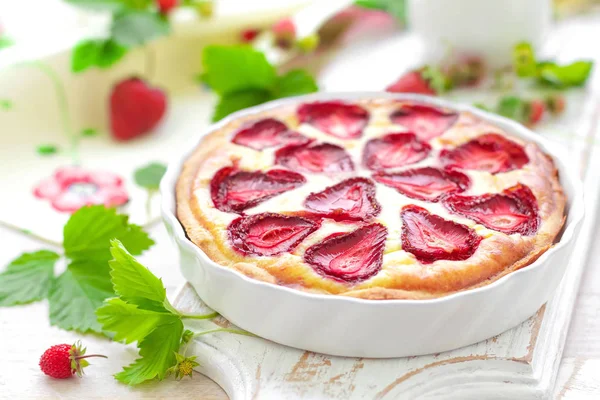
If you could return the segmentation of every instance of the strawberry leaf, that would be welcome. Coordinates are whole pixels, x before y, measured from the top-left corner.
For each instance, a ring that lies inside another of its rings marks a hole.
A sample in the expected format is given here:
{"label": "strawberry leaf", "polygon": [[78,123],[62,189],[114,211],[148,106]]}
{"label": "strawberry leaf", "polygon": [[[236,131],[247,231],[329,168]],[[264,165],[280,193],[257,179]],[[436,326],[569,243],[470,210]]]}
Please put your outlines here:
{"label": "strawberry leaf", "polygon": [[281,98],[305,94],[315,92],[319,89],[313,77],[303,70],[297,69],[288,72],[284,75],[278,77],[276,84],[275,95],[277,98]]}
{"label": "strawberry leaf", "polygon": [[125,249],[120,241],[116,240],[112,240],[110,250],[113,258],[109,263],[111,270],[110,274],[114,289],[117,295],[125,299],[140,298],[158,303],[165,302],[171,310],[172,308],[166,299],[166,292],[161,280],[151,273],[147,268],[142,265]]}
{"label": "strawberry leaf", "polygon": [[133,254],[140,254],[154,243],[140,227],[128,222],[128,216],[117,214],[115,209],[108,209],[103,206],[88,206],[80,209],[72,215],[64,228],[64,247],[66,256],[74,261],[80,261],[98,264],[106,264],[111,257],[110,250],[110,240],[114,238],[119,239],[129,250]]}
{"label": "strawberry leaf", "polygon": [[583,86],[589,77],[594,63],[590,61],[577,61],[570,64],[561,66],[551,62],[543,62],[538,65],[538,79],[540,83],[558,88],[563,88]]}
{"label": "strawberry leaf", "polygon": [[275,69],[267,60],[264,54],[246,45],[225,46],[211,45],[203,48],[202,59],[204,73],[201,79],[220,95],[224,95],[253,89],[266,90],[271,90],[276,82],[276,74]]}
{"label": "strawberry leaf", "polygon": [[41,250],[36,252],[23,254],[11,262],[0,276],[0,306],[6,306],[29,303],[35,301],[45,298],[54,280],[54,266],[59,257],[57,253],[46,250]]}
{"label": "strawberry leaf", "polygon": [[57,278],[52,287],[49,294],[50,323],[66,330],[76,330],[80,332],[101,332],[101,327],[96,318],[95,311],[103,302],[106,298],[114,296],[113,290],[110,280],[108,264],[102,263],[94,263],[84,260],[73,262],[68,266],[66,271]]}
{"label": "strawberry leaf", "polygon": [[124,341],[125,343],[140,342],[158,326],[178,321],[179,317],[166,310],[161,311],[156,311],[141,309],[135,304],[127,303],[119,298],[113,298],[106,301],[104,305],[96,310],[96,314],[98,318],[98,322],[102,325],[103,331],[115,332],[114,340],[119,341]]}
{"label": "strawberry leaf", "polygon": [[118,14],[114,16],[111,28],[111,37],[119,44],[123,46],[130,47],[142,45],[147,42],[169,33],[170,29],[168,21],[160,16],[159,14],[148,11],[126,11]]}
{"label": "strawberry leaf", "polygon": [[148,190],[158,190],[160,182],[167,169],[165,165],[157,162],[152,162],[143,167],[137,169],[134,174],[134,179],[136,184]]}
{"label": "strawberry leaf", "polygon": [[178,350],[180,346],[183,329],[183,323],[178,318],[172,321],[158,326],[140,342],[138,344],[140,356],[134,363],[124,368],[123,371],[116,374],[115,378],[121,382],[131,385],[135,385],[156,378],[160,380],[165,377],[168,369],[177,363],[175,354]]}
{"label": "strawberry leaf", "polygon": [[67,330],[72,329],[84,332],[90,331],[101,332],[101,325],[96,321],[95,311],[106,298],[115,296],[110,279],[108,261],[111,257],[110,248],[110,240],[115,238],[128,245],[134,254],[139,254],[154,243],[140,227],[129,223],[127,215],[118,215],[114,209],[108,209],[103,206],[92,206],[82,208],[73,214],[64,228],[64,245],[65,254],[71,261],[66,271],[57,278],[49,293],[50,317],[51,323]]}
{"label": "strawberry leaf", "polygon": [[73,51],[71,63],[72,72],[77,73],[82,72],[91,67],[98,67],[104,69],[110,67],[121,59],[127,52],[127,48],[110,39],[104,40],[86,40],[81,42],[76,45]]}
{"label": "strawberry leaf", "polygon": [[267,60],[264,54],[246,45],[236,45],[230,46],[212,45],[204,48],[202,58],[204,72],[200,75],[200,79],[219,95],[220,99],[213,114],[212,120],[217,121],[236,111],[263,103],[274,99],[313,92],[318,89],[314,79],[306,72],[302,70],[293,70],[282,76],[277,76],[276,70]]}
{"label": "strawberry leaf", "polygon": [[262,90],[246,90],[227,94],[222,96],[214,111],[212,118],[213,122],[217,121],[234,112],[246,108],[261,104],[272,99],[269,92]]}

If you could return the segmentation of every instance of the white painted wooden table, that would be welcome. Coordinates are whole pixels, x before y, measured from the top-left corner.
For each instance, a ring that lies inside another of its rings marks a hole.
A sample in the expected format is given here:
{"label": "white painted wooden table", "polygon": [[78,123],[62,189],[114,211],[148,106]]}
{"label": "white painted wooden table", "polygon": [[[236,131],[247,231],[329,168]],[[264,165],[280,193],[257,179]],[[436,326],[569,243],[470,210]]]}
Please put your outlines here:
{"label": "white painted wooden table", "polygon": [[[135,348],[90,335],[80,335],[48,326],[47,317],[47,302],[11,308],[0,308],[0,399],[53,398],[73,399],[78,398],[172,398],[227,399],[226,395],[215,383],[200,375],[179,382],[169,379],[163,382],[144,385],[138,388],[130,388],[115,381],[111,375],[136,357]],[[600,259],[600,240],[598,238],[583,278],[556,386],[554,399],[600,399],[600,271],[595,260]],[[77,378],[61,381],[46,378],[39,370],[37,364],[40,356],[46,348],[53,344],[73,342],[81,338],[91,351],[109,355],[109,360],[97,359],[86,370],[86,375],[82,380]],[[175,252],[163,227],[159,224],[151,229],[151,235],[158,243],[140,260],[162,278],[171,297],[183,282],[177,263]],[[30,251],[40,248],[40,243],[0,227],[1,248],[0,265],[4,265],[23,251]]]}

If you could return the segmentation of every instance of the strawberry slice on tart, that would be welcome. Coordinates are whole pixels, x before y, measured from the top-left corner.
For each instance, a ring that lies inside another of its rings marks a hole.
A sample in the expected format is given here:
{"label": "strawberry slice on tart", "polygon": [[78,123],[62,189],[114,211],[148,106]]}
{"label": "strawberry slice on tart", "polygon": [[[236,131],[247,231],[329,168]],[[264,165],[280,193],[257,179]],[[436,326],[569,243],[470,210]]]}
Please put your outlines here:
{"label": "strawberry slice on tart", "polygon": [[309,124],[322,131],[332,136],[342,139],[355,139],[360,137],[369,120],[369,114],[367,110],[355,104],[350,104],[339,101],[323,101],[321,102],[305,103],[298,108],[297,113],[300,122]]}
{"label": "strawberry slice on tart", "polygon": [[431,146],[427,143],[419,140],[414,133],[392,133],[381,137],[369,140],[366,144],[364,149],[362,162],[365,167],[371,170],[379,170],[404,166],[418,162],[426,158],[429,154],[431,150]]}
{"label": "strawberry slice on tart", "polygon": [[465,191],[470,185],[470,180],[468,176],[458,171],[450,169],[441,169],[433,167],[424,167],[422,168],[410,169],[398,172],[393,172],[389,173],[381,171],[374,174],[373,179],[378,182],[395,189],[402,194],[410,198],[432,202],[436,202],[446,195],[452,193],[459,193]]}
{"label": "strawberry slice on tart", "polygon": [[273,118],[267,118],[255,122],[244,127],[236,132],[232,139],[233,143],[254,149],[259,151],[268,148],[276,147],[288,144],[300,144],[307,143],[310,139],[299,133],[291,130],[282,122]]}
{"label": "strawberry slice on tart", "polygon": [[328,187],[322,191],[317,193],[312,193],[305,199],[304,206],[310,211],[318,215],[340,221],[348,220],[352,221],[365,220],[379,214],[381,207],[375,196],[376,191],[374,183],[370,179],[357,177],[345,180],[335,185]]}
{"label": "strawberry slice on tart", "polygon": [[489,133],[477,137],[451,150],[445,149],[440,152],[440,161],[445,165],[465,169],[484,171],[494,174],[510,171],[521,168],[530,161],[522,146],[508,139],[501,135],[493,133]]}
{"label": "strawberry slice on tart", "polygon": [[292,251],[309,235],[319,228],[319,223],[311,220],[296,216],[290,216],[274,213],[263,213],[252,215],[244,216],[232,221],[228,228],[229,238],[235,250],[243,254],[251,254],[261,256],[271,256]]}
{"label": "strawberry slice on tart", "polygon": [[235,166],[221,168],[213,177],[210,186],[211,197],[216,208],[222,211],[227,212],[241,213],[245,210],[255,206],[273,197],[298,187],[304,184],[306,180],[302,175],[291,171],[280,169],[273,169],[266,172],[260,171],[248,171],[240,170]]}
{"label": "strawberry slice on tart", "polygon": [[518,184],[505,190],[501,193],[473,196],[451,195],[443,200],[443,204],[452,212],[471,219],[490,229],[509,234],[533,235],[537,232],[540,222],[537,201],[530,188],[522,184]]}
{"label": "strawberry slice on tart", "polygon": [[383,225],[375,223],[363,226],[353,231],[346,233],[336,233],[329,236],[320,242],[308,248],[304,255],[305,262],[312,266],[318,273],[324,276],[341,282],[352,283],[363,281],[377,274],[381,269],[387,231]]}
{"label": "strawberry slice on tart", "polygon": [[398,109],[393,112],[390,116],[391,121],[395,124],[401,125],[405,127],[410,131],[415,133],[417,137],[421,140],[427,141],[441,135],[449,129],[458,119],[458,113],[454,112],[446,111],[433,107],[420,104],[402,104]]}
{"label": "strawberry slice on tart", "polygon": [[275,164],[281,165],[294,171],[312,173],[324,173],[347,172],[354,170],[354,164],[349,154],[342,147],[328,143],[309,143],[301,145],[288,145],[276,151],[275,156]]}
{"label": "strawberry slice on tart", "polygon": [[412,254],[422,263],[432,263],[439,260],[465,260],[472,256],[478,247],[481,237],[476,234],[474,230],[462,224],[442,218],[421,207],[414,205],[406,205],[401,212],[401,217],[403,226],[401,238],[402,242],[402,249]]}

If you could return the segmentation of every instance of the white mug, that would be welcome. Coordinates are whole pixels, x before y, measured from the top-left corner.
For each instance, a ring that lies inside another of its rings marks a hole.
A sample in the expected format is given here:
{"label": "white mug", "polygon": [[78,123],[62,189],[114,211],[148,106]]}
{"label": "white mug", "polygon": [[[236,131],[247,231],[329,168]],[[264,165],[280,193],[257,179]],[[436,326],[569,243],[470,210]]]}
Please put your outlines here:
{"label": "white mug", "polygon": [[540,47],[549,30],[552,16],[552,7],[551,0],[407,0],[407,21],[409,29],[416,34],[423,43],[425,62],[437,62],[451,51],[460,54],[464,53],[482,55],[491,66],[502,66],[510,64],[514,45],[523,41],[530,42],[535,49]]}

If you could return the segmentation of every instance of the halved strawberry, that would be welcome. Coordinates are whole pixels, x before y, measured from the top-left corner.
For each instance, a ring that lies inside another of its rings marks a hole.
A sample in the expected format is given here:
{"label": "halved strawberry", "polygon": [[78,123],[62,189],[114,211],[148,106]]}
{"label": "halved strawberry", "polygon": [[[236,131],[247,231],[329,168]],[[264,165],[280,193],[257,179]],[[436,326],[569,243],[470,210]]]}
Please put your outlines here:
{"label": "halved strawberry", "polygon": [[233,248],[244,254],[253,254],[261,256],[270,256],[292,251],[310,234],[319,228],[319,223],[303,218],[295,216],[289,216],[273,213],[262,213],[238,218],[231,223],[228,228],[229,237],[233,245]]}
{"label": "halved strawberry", "polygon": [[457,121],[459,113],[442,111],[440,109],[420,104],[403,104],[400,108],[393,112],[390,116],[393,123],[402,125],[412,132],[416,134],[419,139],[426,141],[441,135]]}
{"label": "halved strawberry", "polygon": [[275,156],[275,164],[282,165],[290,169],[301,172],[308,172],[312,173],[354,171],[354,165],[350,156],[342,147],[328,143],[314,144],[308,144],[299,145],[288,145],[276,151]]}
{"label": "halved strawberry", "polygon": [[403,224],[402,237],[402,249],[414,255],[421,263],[431,263],[438,260],[464,260],[469,258],[476,250],[481,240],[474,230],[466,226],[430,213],[428,210],[414,205],[406,205],[401,212],[401,217]]}
{"label": "halved strawberry", "polygon": [[298,187],[304,184],[306,180],[303,176],[297,173],[285,170],[275,169],[266,172],[258,171],[240,171],[234,166],[221,168],[214,176],[211,181],[211,197],[216,208],[222,211],[239,213],[275,196]]}
{"label": "halved strawberry", "polygon": [[343,139],[354,139],[360,137],[369,119],[369,113],[363,108],[357,105],[349,104],[338,101],[327,101],[325,102],[316,102],[303,104],[298,109],[297,113],[301,123],[307,123],[333,136]]}
{"label": "halved strawberry", "polygon": [[466,169],[486,171],[493,174],[511,171],[522,167],[530,161],[522,147],[518,144],[509,140],[498,134],[492,133],[488,133],[475,138],[468,142],[452,150],[445,149],[440,152],[440,160],[445,165]]}
{"label": "halved strawberry", "polygon": [[427,143],[418,140],[415,134],[411,133],[392,133],[379,138],[369,140],[366,144],[363,153],[363,165],[369,169],[376,170],[398,167],[415,163],[427,157],[431,150],[431,146]]}
{"label": "halved strawberry", "polygon": [[262,150],[266,148],[279,146],[286,144],[298,144],[307,143],[309,139],[297,132],[289,130],[287,126],[282,122],[272,118],[267,118],[256,122],[239,130],[234,136],[232,140],[233,143],[251,148],[257,150]]}
{"label": "halved strawberry", "polygon": [[306,208],[319,215],[334,219],[339,221],[350,220],[364,220],[376,215],[380,212],[381,208],[375,197],[375,185],[370,179],[358,177],[345,180],[322,191],[317,193],[311,193],[306,199],[304,204]]}
{"label": "halved strawberry", "polygon": [[411,198],[432,202],[436,202],[446,194],[464,192],[470,185],[470,179],[464,173],[449,169],[440,169],[432,167],[422,167],[424,168],[411,169],[399,172],[392,173],[378,172],[372,176],[378,182],[395,189],[399,192]]}
{"label": "halved strawberry", "polygon": [[518,184],[497,194],[486,194],[478,196],[471,196],[451,195],[443,200],[444,205],[453,212],[471,219],[490,229],[509,234],[518,233],[522,235],[531,235],[536,233],[540,223],[536,198],[527,186]]}
{"label": "halved strawberry", "polygon": [[305,253],[304,260],[309,264],[319,273],[324,276],[340,281],[351,283],[365,280],[377,274],[381,268],[383,253],[387,234],[387,230],[382,224],[372,224],[361,227],[354,231],[347,233],[338,233],[331,235],[320,242],[308,248]]}

